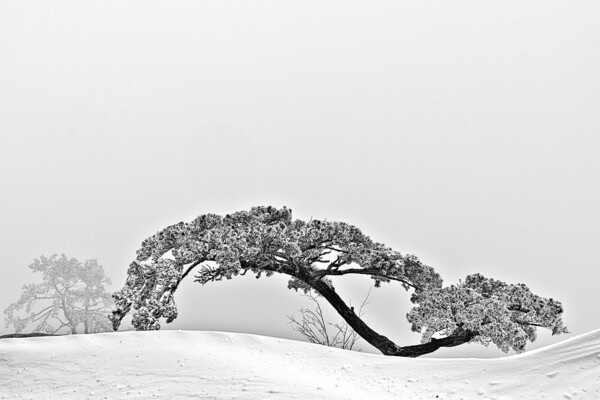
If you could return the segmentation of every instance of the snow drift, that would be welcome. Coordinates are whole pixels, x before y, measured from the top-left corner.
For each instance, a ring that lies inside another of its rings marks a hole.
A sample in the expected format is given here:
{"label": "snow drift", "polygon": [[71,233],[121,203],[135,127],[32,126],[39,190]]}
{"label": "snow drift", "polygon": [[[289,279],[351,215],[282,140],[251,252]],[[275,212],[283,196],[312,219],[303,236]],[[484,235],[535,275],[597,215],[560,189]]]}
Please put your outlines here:
{"label": "snow drift", "polygon": [[0,399],[146,399],[157,398],[180,399],[400,399],[515,399],[570,398],[593,399],[600,398],[600,329],[545,348],[518,355],[495,359],[406,359],[353,352],[283,339],[232,333],[176,331],[128,332],[48,337],[0,339]]}

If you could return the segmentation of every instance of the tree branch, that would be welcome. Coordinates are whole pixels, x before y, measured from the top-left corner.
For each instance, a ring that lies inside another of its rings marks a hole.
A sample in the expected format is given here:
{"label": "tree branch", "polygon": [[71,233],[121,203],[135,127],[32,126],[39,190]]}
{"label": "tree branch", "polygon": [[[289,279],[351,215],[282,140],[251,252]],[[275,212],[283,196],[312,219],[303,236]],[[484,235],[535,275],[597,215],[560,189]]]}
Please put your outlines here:
{"label": "tree branch", "polygon": [[182,280],[197,266],[202,263],[206,261],[208,261],[204,258],[198,260],[191,264],[181,276],[178,281],[175,287],[172,291],[173,294],[177,289]]}
{"label": "tree branch", "polygon": [[400,278],[383,274],[381,270],[373,268],[356,268],[340,270],[338,269],[328,269],[323,270],[319,270],[315,275],[315,279],[319,279],[325,276],[340,276],[349,274],[368,275],[381,278],[400,282],[404,284],[417,290],[420,290],[420,287],[415,285],[410,282]]}
{"label": "tree branch", "polygon": [[53,308],[51,304],[50,306],[47,307],[34,314],[29,317],[31,321],[31,322],[35,322],[44,316],[40,317],[39,317],[41,314],[48,310],[50,310]]}
{"label": "tree branch", "polygon": [[467,330],[463,330],[459,328],[449,336],[438,339],[432,338],[430,342],[417,345],[399,347],[397,352],[391,355],[406,357],[418,357],[422,355],[431,353],[442,347],[453,347],[467,343],[477,336],[479,336],[477,332]]}
{"label": "tree branch", "polygon": [[538,323],[530,322],[519,320],[512,320],[516,323],[521,324],[519,325],[524,325],[540,327],[546,328],[547,327],[543,325]]}

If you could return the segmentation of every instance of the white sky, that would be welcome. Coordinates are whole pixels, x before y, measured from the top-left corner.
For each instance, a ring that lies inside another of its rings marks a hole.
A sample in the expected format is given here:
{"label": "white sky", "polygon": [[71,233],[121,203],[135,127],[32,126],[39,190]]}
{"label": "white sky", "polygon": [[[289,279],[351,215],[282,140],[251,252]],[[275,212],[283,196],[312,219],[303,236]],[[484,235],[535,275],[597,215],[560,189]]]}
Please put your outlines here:
{"label": "white sky", "polygon": [[[81,259],[98,258],[117,288],[124,284],[126,269],[143,239],[168,225],[210,212],[223,214],[266,204],[292,207],[295,218],[341,220],[357,225],[368,235],[402,252],[415,254],[439,271],[448,285],[474,271],[511,282],[525,282],[538,294],[563,300],[566,323],[575,334],[598,328],[598,305],[600,200],[600,4],[595,1],[405,1],[358,2],[354,1],[71,1],[8,1],[0,2],[0,237],[4,247],[3,278],[0,282],[0,309],[17,299],[21,285],[34,280],[27,266],[36,256],[63,253]],[[179,293],[180,316],[175,328],[221,329],[292,337],[285,316],[297,310],[300,296],[286,289],[283,277],[262,281],[249,278],[202,287],[189,281]],[[376,291],[367,312],[377,330],[405,344],[418,342],[405,321],[410,296],[397,285]],[[368,289],[369,279],[347,286],[355,304]]]}

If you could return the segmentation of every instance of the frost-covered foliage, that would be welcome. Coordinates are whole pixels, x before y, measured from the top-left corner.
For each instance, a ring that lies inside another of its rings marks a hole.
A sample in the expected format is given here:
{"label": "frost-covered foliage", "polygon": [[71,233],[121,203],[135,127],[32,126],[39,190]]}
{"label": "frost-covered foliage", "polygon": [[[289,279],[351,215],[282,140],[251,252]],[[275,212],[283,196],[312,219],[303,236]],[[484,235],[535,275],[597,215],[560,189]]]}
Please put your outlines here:
{"label": "frost-covered foliage", "polygon": [[[554,334],[566,332],[561,320],[562,310],[560,303],[533,295],[525,285],[510,285],[476,275],[468,277],[464,284],[443,288],[440,276],[430,267],[421,263],[417,257],[400,253],[372,240],[356,227],[343,222],[292,220],[291,210],[285,208],[255,207],[250,210],[223,216],[211,214],[203,215],[188,223],[181,222],[166,228],[143,241],[136,258],[130,265],[124,287],[113,295],[115,302],[112,316],[113,328],[117,330],[124,316],[133,309],[132,323],[137,330],[160,329],[160,319],[165,317],[167,324],[177,317],[174,295],[179,283],[197,267],[196,281],[202,284],[231,278],[251,272],[257,276],[281,273],[290,276],[289,288],[306,292],[315,291],[331,304],[354,331],[385,354],[414,357],[434,351],[443,346],[455,346],[472,340],[486,344],[493,342],[505,351],[510,348],[520,351],[524,349],[525,340],[535,340],[535,327],[551,328]],[[335,291],[331,278],[350,274],[365,275],[373,279],[375,287],[396,280],[407,290],[414,290],[412,301],[418,305],[407,315],[415,331],[425,331],[422,345],[401,347],[374,331],[363,322]]]}
{"label": "frost-covered foliage", "polygon": [[[21,332],[29,326],[33,325],[33,332],[56,333],[65,328],[76,334],[78,329],[83,323],[84,333],[104,332],[110,330],[110,323],[108,315],[112,302],[110,293],[106,292],[105,285],[110,285],[110,280],[105,276],[103,267],[94,259],[81,262],[74,258],[67,258],[64,254],[59,257],[55,255],[48,257],[43,256],[35,260],[29,267],[33,272],[42,274],[42,282],[24,285],[20,299],[11,305],[4,311],[6,326],[14,325],[16,332]],[[24,308],[26,316],[19,316],[18,312]]]}
{"label": "frost-covered foliage", "polygon": [[[285,208],[255,207],[248,211],[238,212],[224,217],[212,214],[203,215],[188,223],[182,222],[164,229],[143,241],[141,248],[137,252],[137,259],[130,264],[125,286],[113,295],[115,302],[112,319],[116,330],[127,312],[134,308],[133,324],[135,329],[160,329],[159,318],[166,318],[169,323],[178,316],[173,295],[180,281],[196,266],[201,266],[195,281],[202,283],[227,279],[250,271],[259,277],[263,274],[269,276],[276,272],[291,275],[289,287],[295,289],[311,290],[310,280],[328,281],[327,276],[351,274],[362,274],[370,276],[378,287],[383,282],[400,281],[406,289],[413,287],[419,290],[441,286],[441,278],[431,267],[424,265],[414,256],[401,254],[379,243],[374,242],[354,226],[341,222],[292,220],[291,210]],[[329,263],[327,256],[335,254],[334,260]]]}
{"label": "frost-covered foliage", "polygon": [[412,309],[407,316],[414,332],[424,332],[422,341],[425,343],[430,341],[434,335],[448,336],[457,330],[466,330],[478,333],[473,340],[486,345],[493,343],[506,353],[510,349],[520,352],[524,351],[527,340],[533,342],[536,338],[536,327],[549,328],[553,334],[567,333],[561,318],[563,309],[559,301],[540,297],[532,293],[525,284],[508,284],[497,280],[486,278],[478,273],[467,277],[464,283],[418,293],[413,296],[413,301],[419,305]]}

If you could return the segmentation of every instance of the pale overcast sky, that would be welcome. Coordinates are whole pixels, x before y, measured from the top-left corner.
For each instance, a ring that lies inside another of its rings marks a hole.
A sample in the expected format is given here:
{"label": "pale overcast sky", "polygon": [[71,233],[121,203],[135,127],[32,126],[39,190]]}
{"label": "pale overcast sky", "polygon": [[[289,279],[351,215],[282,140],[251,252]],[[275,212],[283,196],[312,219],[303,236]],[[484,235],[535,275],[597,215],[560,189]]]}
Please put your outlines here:
{"label": "pale overcast sky", "polygon": [[[3,278],[0,282],[0,310],[18,298],[21,286],[36,279],[27,267],[38,256],[62,253],[81,259],[98,258],[118,290],[141,241],[165,226],[206,213],[228,213],[258,205],[289,206],[296,218],[340,220],[352,223],[376,240],[433,265],[449,285],[476,271],[511,283],[526,282],[535,293],[563,301],[566,324],[575,335],[599,328],[600,157],[600,4],[596,1],[256,1],[79,1],[5,0],[0,5],[0,238],[4,247]],[[295,338],[285,318],[303,304],[299,294],[287,290],[285,277],[257,280],[247,277],[203,287],[190,281],[176,294],[181,316],[169,329],[227,330]],[[410,295],[394,284],[373,292],[366,316],[377,331],[406,345],[418,342],[405,319]],[[356,305],[368,291],[371,280],[358,280],[340,288]],[[451,350],[457,355],[497,355],[474,345]],[[542,334],[540,343],[551,342]]]}

